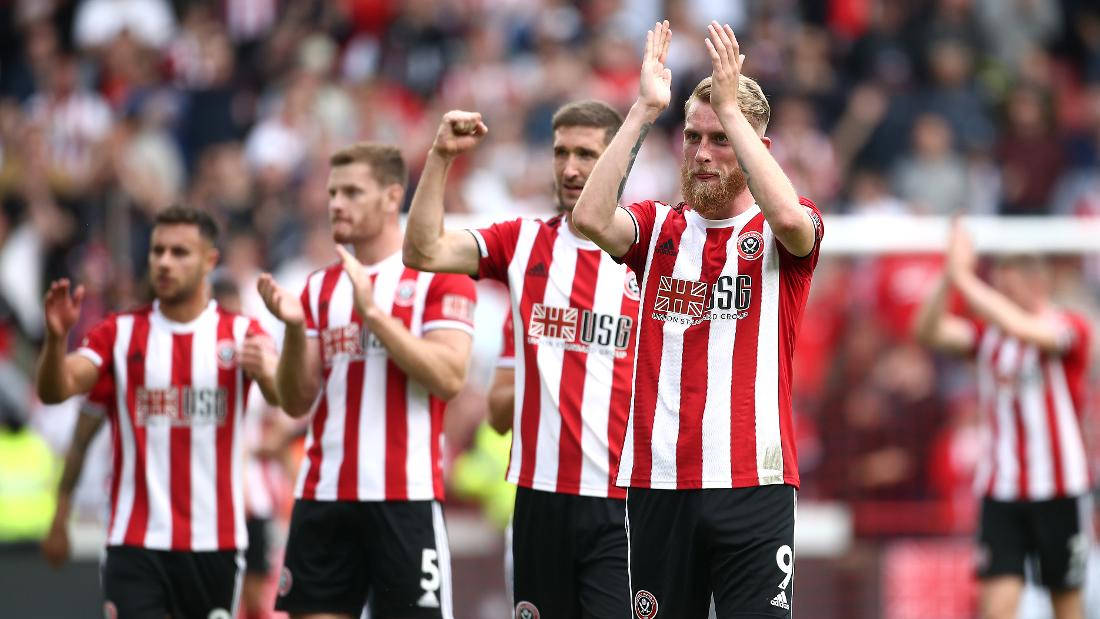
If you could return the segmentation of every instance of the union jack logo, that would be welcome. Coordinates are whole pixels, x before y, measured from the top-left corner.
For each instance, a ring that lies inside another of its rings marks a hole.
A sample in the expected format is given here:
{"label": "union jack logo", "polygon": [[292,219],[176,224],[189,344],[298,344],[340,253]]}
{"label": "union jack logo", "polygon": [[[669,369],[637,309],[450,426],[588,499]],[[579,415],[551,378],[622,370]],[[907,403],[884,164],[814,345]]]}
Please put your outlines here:
{"label": "union jack logo", "polygon": [[546,305],[536,303],[532,307],[531,317],[529,323],[528,335],[532,337],[542,337],[562,339],[568,341],[575,341],[577,333],[578,309],[570,307],[566,308]]}
{"label": "union jack logo", "polygon": [[654,310],[664,312],[682,314],[694,317],[699,317],[703,316],[708,285],[704,282],[684,280],[661,275],[655,301]]}

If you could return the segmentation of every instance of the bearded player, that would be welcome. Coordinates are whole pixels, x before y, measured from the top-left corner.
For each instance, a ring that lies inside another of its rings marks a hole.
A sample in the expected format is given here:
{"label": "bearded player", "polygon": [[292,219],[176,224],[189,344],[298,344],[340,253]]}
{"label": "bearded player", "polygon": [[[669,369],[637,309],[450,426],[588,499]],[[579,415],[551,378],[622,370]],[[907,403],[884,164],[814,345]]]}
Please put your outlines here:
{"label": "bearded player", "polygon": [[793,587],[793,540],[797,471],[790,399],[791,361],[823,230],[817,207],[797,193],[769,151],[770,139],[764,136],[771,109],[757,83],[740,74],[743,60],[731,28],[712,23],[706,43],[714,70],[687,99],[681,168],[682,203],[674,205],[648,201],[618,207],[623,185],[648,130],[671,99],[671,72],[664,65],[671,36],[667,22],[657,24],[647,35],[638,96],[617,135],[597,163],[572,214],[579,230],[642,276],[642,294],[634,397],[617,483],[628,487],[627,512],[633,609],[637,617],[706,617],[712,593],[718,616],[790,616]]}

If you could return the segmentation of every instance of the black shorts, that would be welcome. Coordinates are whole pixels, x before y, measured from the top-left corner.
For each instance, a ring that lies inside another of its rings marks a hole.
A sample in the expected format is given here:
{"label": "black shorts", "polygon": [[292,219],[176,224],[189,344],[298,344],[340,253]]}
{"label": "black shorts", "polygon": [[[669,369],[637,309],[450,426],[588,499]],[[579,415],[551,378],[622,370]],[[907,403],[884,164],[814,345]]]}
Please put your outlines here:
{"label": "black shorts", "polygon": [[189,619],[195,617],[211,619],[231,619],[236,616],[244,567],[243,551],[186,552],[153,550],[130,546],[109,546],[101,570],[105,600],[103,616],[113,619]]}
{"label": "black shorts", "polygon": [[630,614],[625,523],[625,504],[623,500],[546,492],[520,487],[516,494],[512,531],[515,617],[522,619],[570,619],[577,618],[608,619],[628,618]]}
{"label": "black shorts", "polygon": [[795,489],[786,485],[768,485],[757,487],[726,489],[676,490],[629,489],[627,499],[628,533],[630,552],[630,580],[634,613],[636,619],[649,619],[653,617],[706,618],[712,594],[718,617],[790,617],[793,600]]}
{"label": "black shorts", "polygon": [[1008,575],[1024,576],[1024,565],[1029,560],[1037,560],[1038,580],[1043,586],[1056,591],[1080,588],[1083,584],[1090,541],[1088,530],[1090,500],[1086,497],[1072,497],[1041,501],[1018,501],[1004,502],[987,498],[983,500],[978,537],[979,545],[978,576],[983,579]]}
{"label": "black shorts", "polygon": [[358,617],[369,597],[372,618],[449,618],[453,616],[449,551],[441,506],[435,501],[392,501],[388,502],[312,501],[298,499],[293,507],[283,569],[280,575],[276,609],[293,613],[346,613]]}
{"label": "black shorts", "polygon": [[269,556],[270,548],[268,533],[269,519],[265,518],[247,517],[246,523],[249,545],[245,552],[246,570],[248,574],[265,576],[271,571],[271,564]]}

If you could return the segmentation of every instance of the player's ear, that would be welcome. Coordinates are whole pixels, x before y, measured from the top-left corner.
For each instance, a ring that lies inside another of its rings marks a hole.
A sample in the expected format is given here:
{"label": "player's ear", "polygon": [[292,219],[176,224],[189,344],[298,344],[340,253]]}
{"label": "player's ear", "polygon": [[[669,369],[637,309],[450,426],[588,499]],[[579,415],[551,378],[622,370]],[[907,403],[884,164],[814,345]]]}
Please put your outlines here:
{"label": "player's ear", "polygon": [[772,141],[771,137],[761,136],[761,140],[765,147],[769,149],[772,147]]}
{"label": "player's ear", "polygon": [[387,213],[398,214],[403,206],[405,190],[401,185],[395,183],[387,186],[385,190],[385,204]]}
{"label": "player's ear", "polygon": [[207,273],[211,272],[216,268],[220,258],[220,253],[216,246],[210,245],[207,248],[205,255],[205,265]]}

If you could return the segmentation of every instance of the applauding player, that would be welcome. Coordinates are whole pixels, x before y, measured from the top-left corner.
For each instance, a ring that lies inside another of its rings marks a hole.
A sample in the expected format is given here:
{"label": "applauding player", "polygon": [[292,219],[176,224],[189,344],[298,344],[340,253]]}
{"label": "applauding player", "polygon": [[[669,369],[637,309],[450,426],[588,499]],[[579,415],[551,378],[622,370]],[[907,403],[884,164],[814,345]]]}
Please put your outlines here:
{"label": "applauding player", "polygon": [[712,23],[706,44],[712,61],[713,74],[698,85],[687,102],[681,181],[684,202],[673,206],[651,201],[617,207],[627,175],[649,128],[670,101],[671,74],[664,64],[671,36],[667,22],[657,24],[647,35],[638,99],[594,169],[572,215],[579,230],[643,277],[634,397],[617,483],[629,487],[627,504],[633,610],[637,617],[706,617],[712,592],[719,616],[789,616],[793,587],[793,545],[795,494],[799,482],[791,414],[791,368],[795,344],[823,232],[820,215],[813,203],[799,196],[768,150],[770,139],[763,136],[771,110],[757,83],[740,73],[743,59],[731,28]]}
{"label": "applauding player", "polygon": [[[269,401],[275,402],[272,363],[265,359],[272,346],[256,321],[226,311],[211,299],[206,278],[218,262],[217,227],[207,212],[174,206],[156,216],[150,245],[149,270],[156,299],[151,306],[112,315],[91,329],[76,352],[65,355],[66,336],[79,317],[84,288],[78,286],[71,296],[68,280],[53,282],[45,300],[47,335],[37,368],[37,392],[44,403],[55,403],[91,390],[91,400],[104,406],[111,425],[114,455],[111,485],[111,510],[102,580],[106,600],[104,614],[111,617],[233,617],[236,611],[247,543],[242,482],[243,462],[242,418],[250,382],[255,378]],[[60,532],[47,552],[55,563],[65,558],[67,542]],[[81,418],[77,444],[93,430],[94,419]],[[80,462],[66,463],[74,482]]]}
{"label": "applauding player", "polygon": [[407,168],[396,147],[362,142],[336,152],[330,159],[329,210],[334,242],[353,246],[354,255],[337,246],[342,260],[310,276],[300,297],[283,290],[265,273],[257,286],[269,310],[287,325],[277,372],[278,390],[285,410],[294,417],[313,413],[297,487],[276,607],[296,618],[357,617],[370,596],[372,618],[452,617],[449,550],[443,521],[442,434],[444,406],[463,387],[471,349],[475,288],[468,276],[426,274],[403,266],[401,258],[402,233],[398,217],[407,184]]}

